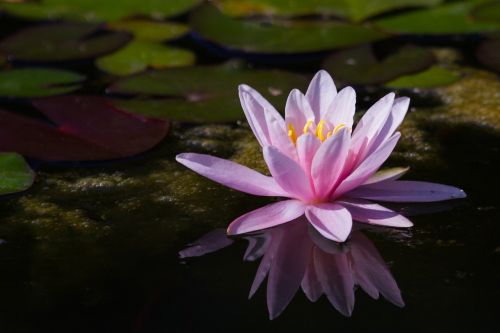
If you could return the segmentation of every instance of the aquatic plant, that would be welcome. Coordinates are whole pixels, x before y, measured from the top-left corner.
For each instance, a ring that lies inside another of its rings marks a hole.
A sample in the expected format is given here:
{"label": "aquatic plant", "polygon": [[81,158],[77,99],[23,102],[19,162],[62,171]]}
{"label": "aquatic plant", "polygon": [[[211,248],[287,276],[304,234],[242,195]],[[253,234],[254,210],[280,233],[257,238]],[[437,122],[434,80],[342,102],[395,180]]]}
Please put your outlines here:
{"label": "aquatic plant", "polygon": [[393,151],[401,135],[397,130],[408,110],[409,97],[395,98],[395,93],[389,93],[374,104],[354,128],[355,92],[350,86],[338,92],[332,79],[326,71],[319,71],[312,80],[305,95],[296,89],[291,91],[285,109],[285,120],[277,110],[256,91],[247,85],[240,85],[239,90],[241,103],[249,124],[263,149],[263,155],[270,173],[270,177],[233,162],[205,154],[185,153],[176,156],[177,161],[201,175],[234,189],[254,195],[289,198],[268,205],[248,213],[238,218],[229,225],[227,232],[232,236],[272,227],[291,221],[304,215],[319,233],[329,239],[339,242],[345,241],[350,234],[353,220],[370,224],[397,227],[409,227],[413,225],[407,218],[396,212],[378,204],[373,201],[406,202],[432,202],[466,197],[464,190],[449,186],[425,182],[397,180],[407,172],[408,168],[398,168],[377,172]]}

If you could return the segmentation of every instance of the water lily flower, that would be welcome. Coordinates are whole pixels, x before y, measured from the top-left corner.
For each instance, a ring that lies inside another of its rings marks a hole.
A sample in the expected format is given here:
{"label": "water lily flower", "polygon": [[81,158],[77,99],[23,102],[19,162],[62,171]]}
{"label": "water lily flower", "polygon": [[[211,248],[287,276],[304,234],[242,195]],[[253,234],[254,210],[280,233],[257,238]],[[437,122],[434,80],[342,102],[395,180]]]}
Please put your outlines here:
{"label": "water lily flower", "polygon": [[339,242],[345,241],[350,234],[353,220],[370,224],[397,227],[409,227],[413,224],[405,217],[377,203],[378,201],[401,202],[432,202],[466,197],[464,191],[455,187],[425,182],[398,180],[408,168],[397,168],[377,172],[396,146],[401,134],[396,131],[408,110],[409,97],[395,98],[394,93],[389,93],[371,106],[353,129],[356,94],[350,86],[338,92],[332,79],[326,71],[321,70],[313,78],[305,95],[298,90],[292,90],[286,103],[284,119],[264,97],[247,85],[239,85],[239,94],[244,113],[252,130],[263,149],[263,155],[271,176],[267,176],[231,161],[204,154],[184,153],[177,156],[177,161],[199,174],[233,189],[255,195],[288,198],[268,205],[239,217],[228,226],[228,235],[242,234],[283,224],[304,215],[312,226],[324,237]]}

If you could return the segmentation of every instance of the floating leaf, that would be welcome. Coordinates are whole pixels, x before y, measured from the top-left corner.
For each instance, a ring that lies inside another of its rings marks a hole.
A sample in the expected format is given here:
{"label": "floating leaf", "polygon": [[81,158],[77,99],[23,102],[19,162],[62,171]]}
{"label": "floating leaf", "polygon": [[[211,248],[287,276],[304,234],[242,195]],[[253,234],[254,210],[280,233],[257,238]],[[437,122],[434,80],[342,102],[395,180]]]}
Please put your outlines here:
{"label": "floating leaf", "polygon": [[360,21],[372,16],[377,15],[392,10],[410,7],[434,6],[442,2],[441,0],[380,0],[376,1],[356,0],[310,0],[306,1],[302,0],[216,0],[215,2],[222,12],[227,15],[236,16],[263,15],[298,16],[309,15],[334,15],[349,19],[353,21]]}
{"label": "floating leaf", "polygon": [[208,4],[200,7],[192,13],[190,22],[194,31],[208,41],[219,44],[227,48],[259,53],[297,53],[314,52],[350,46],[382,39],[385,35],[366,26],[356,25],[337,21],[319,20],[298,20],[294,21],[288,20],[251,20],[237,19],[224,15],[214,7]]}
{"label": "floating leaf", "polygon": [[127,17],[145,15],[150,17],[159,18],[174,16],[185,12],[200,2],[200,0],[99,0],[40,0],[35,2],[7,4],[0,4],[0,9],[4,9],[10,14],[31,19],[41,19],[50,20],[60,18],[72,20],[88,21],[93,22],[115,21]]}
{"label": "floating leaf", "polygon": [[62,94],[76,90],[80,87],[79,83],[85,79],[82,75],[72,72],[64,70],[40,68],[25,68],[23,69],[17,69],[0,71],[0,96],[11,97],[41,97]]}
{"label": "floating leaf", "polygon": [[150,119],[126,113],[111,106],[106,99],[98,96],[70,96],[52,97],[38,100],[33,103],[42,113],[56,125],[17,115],[11,112],[0,111],[0,122],[2,126],[0,133],[0,151],[13,151],[28,157],[44,160],[66,161],[103,160],[121,158],[139,154],[152,148],[162,140],[168,131],[168,122]]}
{"label": "floating leaf", "polygon": [[27,28],[8,37],[0,43],[0,51],[2,51],[10,57],[18,60],[44,62],[72,60],[90,58],[109,53],[126,44],[130,39],[130,34],[122,32],[99,31],[99,25],[93,24],[71,23],[57,23],[53,24],[46,24],[33,27]]}
{"label": "floating leaf", "polygon": [[158,41],[165,41],[174,39],[186,34],[189,30],[188,26],[183,24],[168,22],[158,22],[146,20],[137,20],[128,20],[109,23],[107,27],[114,30],[125,31],[131,33],[137,40]]}
{"label": "floating leaf", "polygon": [[283,71],[267,70],[243,69],[228,65],[221,66],[201,66],[169,69],[160,71],[152,71],[121,79],[107,90],[112,93],[166,97],[172,98],[170,99],[139,101],[121,101],[117,104],[129,111],[158,117],[189,121],[232,121],[244,117],[239,101],[237,89],[238,85],[244,83],[249,85],[258,90],[275,105],[283,106],[290,90],[294,88],[306,88],[306,79],[299,75]]}
{"label": "floating leaf", "polygon": [[482,42],[479,46],[476,52],[477,57],[480,62],[484,65],[490,68],[499,73],[500,73],[500,39],[490,39]]}
{"label": "floating leaf", "polygon": [[437,66],[432,66],[432,67],[422,72],[415,74],[403,76],[386,84],[386,86],[394,88],[433,88],[435,87],[446,86],[458,81],[461,78],[458,74],[450,70]]}
{"label": "floating leaf", "polygon": [[220,98],[210,99],[198,102],[172,98],[173,99],[146,99],[116,100],[112,103],[125,111],[150,117],[180,121],[189,122],[201,123],[205,122],[209,123],[232,122],[243,119],[244,115],[237,98],[225,97],[227,98]]}
{"label": "floating leaf", "polygon": [[114,53],[98,59],[96,63],[99,68],[107,72],[118,75],[128,75],[140,72],[150,67],[157,69],[190,65],[195,62],[195,56],[191,51],[167,46],[153,42],[134,41],[123,48]]}
{"label": "floating leaf", "polygon": [[393,33],[408,34],[457,34],[476,33],[492,31],[500,29],[500,24],[476,21],[469,16],[469,12],[477,2],[473,1],[465,1],[447,4],[432,9],[418,10],[400,14],[379,20],[374,23],[383,29]]}
{"label": "floating leaf", "polygon": [[370,46],[363,46],[348,50],[344,50],[334,54],[325,60],[324,67],[329,71],[334,74],[335,79],[345,83],[356,84],[380,84],[391,80],[403,75],[420,71],[425,69],[433,64],[434,58],[431,52],[423,48],[409,45],[401,48],[396,52],[379,61],[375,56]]}
{"label": "floating leaf", "polygon": [[482,3],[472,9],[471,14],[473,18],[478,20],[492,22],[500,22],[500,1],[492,1],[490,2]]}
{"label": "floating leaf", "polygon": [[34,180],[34,174],[33,172],[25,161],[22,156],[14,153],[0,153],[0,195],[19,192],[26,190],[31,186]]}

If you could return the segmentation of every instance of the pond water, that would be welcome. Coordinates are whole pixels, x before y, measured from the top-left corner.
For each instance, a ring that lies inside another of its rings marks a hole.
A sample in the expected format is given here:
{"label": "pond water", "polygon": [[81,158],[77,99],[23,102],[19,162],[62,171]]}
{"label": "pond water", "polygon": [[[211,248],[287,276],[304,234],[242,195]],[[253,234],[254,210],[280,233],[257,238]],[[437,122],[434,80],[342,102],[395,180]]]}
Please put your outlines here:
{"label": "pond water", "polygon": [[[0,151],[21,153],[36,176],[32,186],[19,186],[20,192],[3,190],[0,198],[1,332],[254,332],[339,331],[498,332],[500,262],[498,186],[500,135],[500,81],[498,77],[498,23],[484,12],[498,13],[498,2],[470,1],[478,8],[466,8],[467,25],[458,14],[450,20],[442,1],[427,1],[423,9],[415,5],[344,13],[333,7],[304,8],[257,5],[266,1],[217,1],[224,12],[197,1],[174,1],[167,7],[150,0],[141,10],[129,5],[113,11],[80,1],[82,7],[57,7],[65,1],[40,1],[56,7],[18,9],[10,0],[0,2],[0,110]],[[255,87],[282,112],[290,89],[305,89],[316,70],[326,68],[340,86],[353,85],[357,93],[356,119],[389,90],[411,98],[411,109],[401,127],[402,138],[385,166],[410,166],[405,178],[453,185],[465,190],[467,199],[430,204],[402,204],[392,207],[410,217],[415,226],[407,229],[375,228],[356,224],[351,239],[344,244],[325,242],[300,220],[247,238],[226,239],[222,230],[238,216],[275,200],[233,191],[197,175],[175,161],[175,155],[184,152],[205,153],[232,160],[268,174],[259,146],[238,103],[237,85],[244,82]],[[342,290],[332,303],[324,295],[312,303],[300,289],[278,317],[270,321],[265,289],[286,293],[287,273],[311,257],[298,250],[302,247],[322,265],[325,279],[331,277],[333,291]],[[258,256],[272,251],[273,236],[282,241],[283,275],[274,274],[275,284],[264,282],[249,301],[248,296],[259,266]],[[131,16],[152,22],[174,22],[176,26],[153,27],[140,35],[124,18]],[[418,20],[400,26],[401,17],[417,14],[443,21],[423,30]],[[369,280],[356,289],[352,316],[343,315],[354,301],[346,275],[362,281],[363,273]],[[108,57],[133,42],[149,51],[132,51],[115,59]],[[342,29],[331,27],[329,15],[342,16]],[[70,71],[61,77],[60,73],[33,73],[33,68]],[[377,301],[368,296],[372,283],[381,294]],[[324,34],[343,34],[333,41]],[[239,14],[252,14],[253,19],[239,18]],[[89,27],[89,21],[109,23]],[[23,69],[25,76],[11,72]],[[9,174],[0,168],[0,178]],[[54,24],[48,31],[39,27]]]}

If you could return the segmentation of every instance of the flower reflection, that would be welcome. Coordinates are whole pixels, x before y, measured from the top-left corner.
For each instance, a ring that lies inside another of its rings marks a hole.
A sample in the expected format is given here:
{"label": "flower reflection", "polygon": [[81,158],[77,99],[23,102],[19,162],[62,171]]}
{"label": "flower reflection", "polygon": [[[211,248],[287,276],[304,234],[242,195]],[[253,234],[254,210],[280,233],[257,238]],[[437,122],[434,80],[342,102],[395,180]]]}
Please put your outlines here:
{"label": "flower reflection", "polygon": [[[338,243],[324,237],[307,223],[306,219],[302,217],[291,222],[244,237],[249,243],[243,259],[249,261],[261,260],[250,291],[249,297],[253,296],[267,276],[267,304],[271,320],[282,313],[300,287],[309,300],[315,303],[323,294],[339,312],[346,316],[350,316],[353,310],[355,301],[355,291],[358,286],[372,298],[377,299],[381,295],[396,306],[404,307],[400,291],[386,264],[371,241],[358,229],[353,230],[347,242]],[[224,229],[216,229],[198,240],[179,253],[181,258],[199,256],[219,250],[231,244],[233,240],[227,237]]]}

